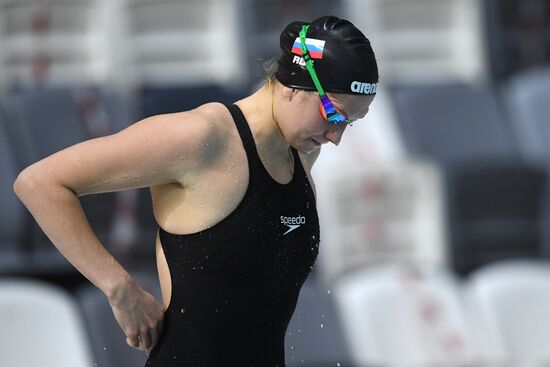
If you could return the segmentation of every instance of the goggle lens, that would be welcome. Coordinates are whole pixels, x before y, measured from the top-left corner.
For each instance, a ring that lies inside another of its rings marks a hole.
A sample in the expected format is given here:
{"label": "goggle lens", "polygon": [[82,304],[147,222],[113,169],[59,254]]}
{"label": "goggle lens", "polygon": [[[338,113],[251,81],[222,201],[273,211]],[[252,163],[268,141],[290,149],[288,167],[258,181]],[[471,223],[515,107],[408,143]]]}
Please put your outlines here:
{"label": "goggle lens", "polygon": [[321,101],[320,108],[321,113],[324,119],[328,122],[333,124],[350,123],[353,122],[344,116],[345,115],[338,110],[331,102],[326,95],[321,97],[320,96]]}

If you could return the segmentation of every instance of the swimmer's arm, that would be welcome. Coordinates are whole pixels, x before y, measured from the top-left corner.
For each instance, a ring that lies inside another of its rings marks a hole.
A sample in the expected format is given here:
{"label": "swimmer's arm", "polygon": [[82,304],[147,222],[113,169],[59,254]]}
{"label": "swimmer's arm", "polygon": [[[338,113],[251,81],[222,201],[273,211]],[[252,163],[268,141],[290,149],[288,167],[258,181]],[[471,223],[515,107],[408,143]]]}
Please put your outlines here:
{"label": "swimmer's arm", "polygon": [[130,276],[102,245],[93,232],[77,197],[88,194],[138,188],[171,183],[184,186],[201,167],[203,161],[208,161],[208,152],[201,148],[209,145],[212,129],[210,123],[194,116],[191,111],[179,114],[158,116],[142,120],[115,134],[82,142],[55,153],[31,165],[21,172],[14,183],[13,189],[51,241],[73,266],[109,297],[132,281]]}

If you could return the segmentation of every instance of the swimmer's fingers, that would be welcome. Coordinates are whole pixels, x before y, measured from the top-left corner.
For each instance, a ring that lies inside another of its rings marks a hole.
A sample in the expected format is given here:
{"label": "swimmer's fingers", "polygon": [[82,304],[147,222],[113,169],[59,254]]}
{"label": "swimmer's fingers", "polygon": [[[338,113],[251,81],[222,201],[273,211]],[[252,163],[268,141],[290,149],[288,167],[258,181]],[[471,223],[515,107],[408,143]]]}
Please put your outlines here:
{"label": "swimmer's fingers", "polygon": [[127,344],[132,347],[149,353],[151,351],[158,341],[162,330],[162,325],[160,320],[157,326],[156,322],[148,328],[144,327],[137,333],[130,334],[126,339]]}
{"label": "swimmer's fingers", "polygon": [[148,351],[151,347],[152,349],[152,343],[151,330],[146,328],[143,328],[140,332],[140,340],[141,342],[139,346],[139,349],[143,351]]}
{"label": "swimmer's fingers", "polygon": [[163,334],[164,328],[163,319],[160,319],[160,320],[157,326],[157,330],[159,337]]}
{"label": "swimmer's fingers", "polygon": [[159,339],[160,335],[162,331],[162,316],[158,316],[160,318],[152,322],[146,327],[142,328],[140,332],[140,342],[139,349],[149,353],[157,343]]}
{"label": "swimmer's fingers", "polygon": [[150,329],[149,331],[150,339],[150,344],[147,344],[149,345],[145,347],[145,351],[148,352],[150,352],[157,343],[160,335],[158,326],[157,325],[153,325]]}
{"label": "swimmer's fingers", "polygon": [[126,341],[129,346],[139,349],[140,343],[140,336],[136,334],[134,335],[127,336]]}
{"label": "swimmer's fingers", "polygon": [[164,312],[153,296],[138,286],[134,282],[117,294],[117,298],[109,298],[110,303],[115,317],[124,332],[126,336],[126,341],[129,346],[144,351],[151,350],[158,339],[159,334],[157,330],[164,317]]}

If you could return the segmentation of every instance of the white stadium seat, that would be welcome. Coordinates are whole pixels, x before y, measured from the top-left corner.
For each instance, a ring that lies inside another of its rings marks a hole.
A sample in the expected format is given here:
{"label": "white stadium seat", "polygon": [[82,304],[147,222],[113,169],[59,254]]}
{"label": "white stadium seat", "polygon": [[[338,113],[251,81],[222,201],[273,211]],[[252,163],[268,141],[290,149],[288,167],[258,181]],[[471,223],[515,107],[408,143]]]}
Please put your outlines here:
{"label": "white stadium seat", "polygon": [[441,269],[402,265],[383,265],[378,267],[365,269],[340,280],[334,291],[339,309],[355,360],[361,366],[410,367],[478,365],[480,359],[478,351],[474,348],[462,307],[460,286],[451,274]]}
{"label": "white stadium seat", "polygon": [[61,289],[43,282],[32,280],[2,279],[0,283],[0,339],[2,367],[89,367],[94,366],[92,357],[89,350],[87,337],[76,302]]}

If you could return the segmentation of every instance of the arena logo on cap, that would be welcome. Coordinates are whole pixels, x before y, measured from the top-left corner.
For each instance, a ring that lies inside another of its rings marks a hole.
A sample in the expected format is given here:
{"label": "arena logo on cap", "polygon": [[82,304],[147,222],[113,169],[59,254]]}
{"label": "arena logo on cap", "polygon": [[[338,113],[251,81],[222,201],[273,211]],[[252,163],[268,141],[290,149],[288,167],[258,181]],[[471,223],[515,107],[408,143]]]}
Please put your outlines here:
{"label": "arena logo on cap", "polygon": [[[322,59],[325,43],[327,41],[316,39],[310,38],[306,38],[306,46],[312,59]],[[291,50],[292,54],[302,55],[302,45],[301,41],[298,36],[295,41]]]}
{"label": "arena logo on cap", "polygon": [[377,85],[377,83],[366,83],[357,81],[353,81],[351,84],[351,91],[352,91],[356,93],[368,94],[366,95],[374,94],[376,93]]}

